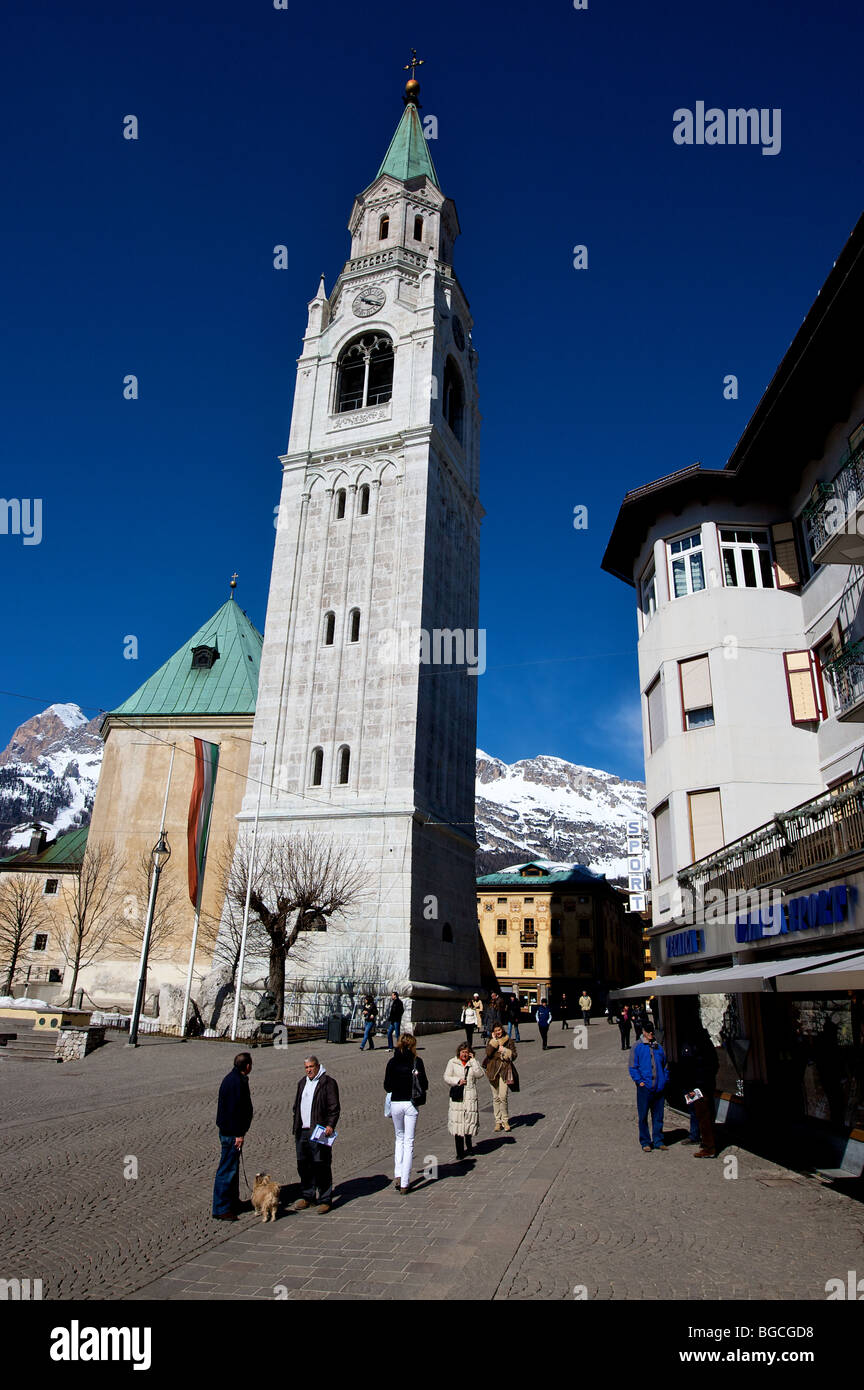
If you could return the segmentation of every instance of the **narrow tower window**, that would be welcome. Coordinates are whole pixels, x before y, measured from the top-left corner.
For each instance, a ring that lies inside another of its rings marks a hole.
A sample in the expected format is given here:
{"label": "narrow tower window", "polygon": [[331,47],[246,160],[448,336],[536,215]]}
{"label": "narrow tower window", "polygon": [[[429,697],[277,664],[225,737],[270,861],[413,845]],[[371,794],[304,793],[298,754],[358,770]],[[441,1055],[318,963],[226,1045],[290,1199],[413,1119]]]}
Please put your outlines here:
{"label": "narrow tower window", "polygon": [[380,219],[379,226],[379,240],[385,240],[389,234],[389,216],[385,215]]}
{"label": "narrow tower window", "polygon": [[360,625],[360,613],[359,609],[352,609],[349,616],[349,641],[355,643],[359,641]]}
{"label": "narrow tower window", "polygon": [[341,785],[347,785],[349,780],[350,762],[350,749],[346,746],[342,746],[339,751],[338,758],[338,783]]}
{"label": "narrow tower window", "polygon": [[360,488],[359,497],[359,511],[360,515],[368,515],[369,511],[370,495],[370,489],[369,485],[364,485]]}
{"label": "narrow tower window", "polygon": [[336,494],[335,503],[335,513],[336,519],[344,519],[346,506],[346,493],[345,489],[339,489]]}
{"label": "narrow tower window", "polygon": [[335,628],[335,615],[332,611],[325,614],[324,623],[324,635],[323,639],[324,645],[330,646],[334,644]]}
{"label": "narrow tower window", "polygon": [[392,395],[394,356],[392,342],[386,335],[369,333],[355,340],[344,349],[339,358],[336,410],[341,413],[388,402]]}
{"label": "narrow tower window", "polygon": [[414,239],[419,241],[422,240],[424,224],[423,216],[417,215],[414,220],[414,229],[413,233]]}
{"label": "narrow tower window", "polygon": [[323,764],[323,749],[317,746],[312,752],[310,781],[312,786],[317,787],[322,786]]}
{"label": "narrow tower window", "polygon": [[464,394],[461,375],[452,358],[448,358],[445,368],[443,400],[444,416],[453,433],[461,444],[463,442]]}

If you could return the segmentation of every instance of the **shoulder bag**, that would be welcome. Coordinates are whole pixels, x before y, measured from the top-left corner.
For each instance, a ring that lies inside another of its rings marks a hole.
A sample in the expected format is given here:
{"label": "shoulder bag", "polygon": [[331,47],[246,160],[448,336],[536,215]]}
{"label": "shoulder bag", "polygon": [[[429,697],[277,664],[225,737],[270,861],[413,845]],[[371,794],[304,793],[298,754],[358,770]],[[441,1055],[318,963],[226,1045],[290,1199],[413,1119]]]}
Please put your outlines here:
{"label": "shoulder bag", "polygon": [[423,1087],[416,1064],[416,1062],[412,1070],[411,1101],[416,1107],[423,1105],[426,1099],[426,1093]]}
{"label": "shoulder bag", "polygon": [[[450,1087],[450,1100],[455,1103],[460,1103],[464,1102],[465,1085],[456,1084]],[[464,1076],[467,1083],[468,1066],[464,1070]]]}

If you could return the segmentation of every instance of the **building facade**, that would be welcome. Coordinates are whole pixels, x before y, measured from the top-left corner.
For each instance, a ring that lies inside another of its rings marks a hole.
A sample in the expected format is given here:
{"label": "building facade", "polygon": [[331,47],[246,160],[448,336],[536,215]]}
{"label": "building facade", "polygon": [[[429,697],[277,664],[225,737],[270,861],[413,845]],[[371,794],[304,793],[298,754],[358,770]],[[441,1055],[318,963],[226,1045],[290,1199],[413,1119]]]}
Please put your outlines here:
{"label": "building facade", "polygon": [[[477,981],[478,959],[474,912],[474,768],[479,651],[478,616],[479,546],[477,364],[470,307],[452,266],[459,226],[454,204],[440,189],[418,115],[419,85],[406,86],[404,113],[376,177],[355,200],[349,222],[351,254],[328,295],[323,280],[311,303],[297,373],[289,446],[282,458],[282,483],[248,791],[240,820],[248,824],[256,814],[257,782],[263,783],[259,833],[268,837],[309,830],[346,849],[365,866],[368,890],[343,923],[314,936],[301,971],[324,980],[342,972],[351,949],[406,997],[407,1016],[421,1026],[452,1018],[456,1001]],[[301,968],[288,957],[288,979]]]}
{"label": "building facade", "polygon": [[642,923],[638,915],[627,912],[625,896],[603,877],[580,865],[538,860],[477,878],[477,907],[481,952],[481,978],[487,989],[516,989],[528,1007],[546,998],[557,1011],[565,994],[571,1011],[575,1012],[578,996],[587,988],[596,1007],[603,1008],[609,989],[641,981]]}
{"label": "building facade", "polygon": [[626,494],[602,565],[637,590],[638,649],[652,865],[652,948],[658,978],[651,987],[662,1002],[670,1043],[705,1022],[719,1047],[726,1086],[756,1114],[808,1117],[848,1133],[864,1122],[864,1039],[859,989],[864,987],[864,729],[864,524],[864,377],[860,357],[848,350],[864,299],[864,219],[858,222],[723,471],[694,465]]}

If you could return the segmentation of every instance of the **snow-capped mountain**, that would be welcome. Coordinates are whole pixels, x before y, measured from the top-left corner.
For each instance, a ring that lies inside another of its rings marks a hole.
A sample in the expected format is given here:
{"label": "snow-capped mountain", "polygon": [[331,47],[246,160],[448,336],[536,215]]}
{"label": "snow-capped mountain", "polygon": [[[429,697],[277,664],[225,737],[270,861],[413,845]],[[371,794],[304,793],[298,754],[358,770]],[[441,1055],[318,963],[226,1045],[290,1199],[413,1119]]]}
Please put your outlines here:
{"label": "snow-capped mountain", "polygon": [[580,863],[615,880],[626,877],[626,819],[645,812],[645,788],[642,782],[624,780],[609,772],[578,766],[555,756],[541,755],[508,764],[477,749],[476,794],[476,831],[478,843],[478,871],[483,874],[538,854],[556,860]]}
{"label": "snow-capped mountain", "polygon": [[57,703],[25,722],[15,731],[8,746],[0,755],[0,851],[7,853],[28,846],[30,838],[29,825],[36,819],[54,836],[89,821],[102,755],[102,743],[98,731],[100,719],[88,720],[77,704]]}

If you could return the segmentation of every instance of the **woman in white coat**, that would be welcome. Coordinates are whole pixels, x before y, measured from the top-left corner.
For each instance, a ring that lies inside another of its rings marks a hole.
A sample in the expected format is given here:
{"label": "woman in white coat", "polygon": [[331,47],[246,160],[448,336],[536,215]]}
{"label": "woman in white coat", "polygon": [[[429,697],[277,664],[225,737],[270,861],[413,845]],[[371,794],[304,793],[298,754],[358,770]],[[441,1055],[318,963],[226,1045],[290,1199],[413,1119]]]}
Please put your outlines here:
{"label": "woman in white coat", "polygon": [[450,1089],[450,1097],[448,1115],[448,1130],[455,1139],[457,1160],[461,1162],[466,1154],[473,1155],[472,1138],[479,1132],[479,1099],[476,1082],[484,1077],[483,1069],[476,1060],[473,1051],[467,1044],[463,1044],[455,1057],[448,1062],[443,1079]]}

